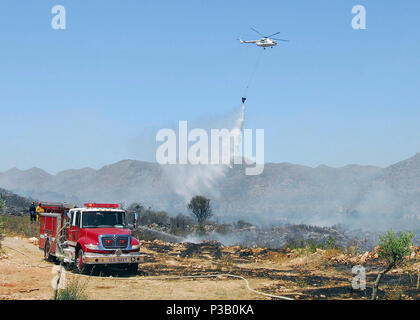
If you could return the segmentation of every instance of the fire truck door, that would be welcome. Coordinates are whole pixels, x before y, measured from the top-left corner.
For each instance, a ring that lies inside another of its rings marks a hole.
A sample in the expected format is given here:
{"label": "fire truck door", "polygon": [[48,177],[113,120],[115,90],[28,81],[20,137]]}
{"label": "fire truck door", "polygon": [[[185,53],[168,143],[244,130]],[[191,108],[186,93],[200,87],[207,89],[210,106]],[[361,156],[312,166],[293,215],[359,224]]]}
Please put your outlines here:
{"label": "fire truck door", "polygon": [[75,211],[73,214],[72,220],[71,231],[71,241],[76,242],[78,241],[79,237],[80,226],[81,216],[81,212],[79,211]]}
{"label": "fire truck door", "polygon": [[74,212],[73,211],[69,211],[66,216],[66,240],[71,241],[72,241],[72,224]]}

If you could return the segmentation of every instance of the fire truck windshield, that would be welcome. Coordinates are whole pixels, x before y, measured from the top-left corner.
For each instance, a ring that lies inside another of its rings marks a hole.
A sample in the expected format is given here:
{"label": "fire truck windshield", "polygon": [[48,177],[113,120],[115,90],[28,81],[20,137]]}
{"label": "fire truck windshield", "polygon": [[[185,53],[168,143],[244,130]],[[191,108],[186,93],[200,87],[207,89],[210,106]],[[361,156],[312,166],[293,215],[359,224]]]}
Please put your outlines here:
{"label": "fire truck windshield", "polygon": [[122,228],[127,226],[125,219],[125,215],[123,211],[90,211],[86,212],[83,212],[82,221],[82,228],[99,228],[104,227],[102,228],[109,227]]}

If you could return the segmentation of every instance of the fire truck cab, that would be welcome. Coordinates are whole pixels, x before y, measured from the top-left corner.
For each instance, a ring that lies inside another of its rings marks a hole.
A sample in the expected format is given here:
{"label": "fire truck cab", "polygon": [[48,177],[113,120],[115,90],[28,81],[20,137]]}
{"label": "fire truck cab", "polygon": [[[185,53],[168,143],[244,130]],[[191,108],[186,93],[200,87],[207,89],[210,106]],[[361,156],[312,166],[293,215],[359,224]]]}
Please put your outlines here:
{"label": "fire truck cab", "polygon": [[62,259],[66,264],[73,265],[79,271],[84,273],[89,271],[94,265],[112,265],[126,268],[131,272],[136,272],[139,264],[143,259],[144,255],[140,254],[140,248],[139,241],[131,235],[125,211],[119,208],[118,204],[108,204],[86,203],[83,208],[66,203],[49,203],[40,204],[46,212],[40,214],[40,235],[39,248],[43,250],[45,259],[50,261],[55,258]]}

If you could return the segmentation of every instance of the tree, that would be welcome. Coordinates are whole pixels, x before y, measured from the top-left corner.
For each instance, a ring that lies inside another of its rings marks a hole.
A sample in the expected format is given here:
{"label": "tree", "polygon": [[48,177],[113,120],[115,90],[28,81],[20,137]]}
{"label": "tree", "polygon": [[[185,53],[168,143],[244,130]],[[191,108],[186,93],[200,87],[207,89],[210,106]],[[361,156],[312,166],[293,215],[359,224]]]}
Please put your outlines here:
{"label": "tree", "polygon": [[199,225],[200,230],[204,230],[204,225],[206,220],[212,216],[212,210],[210,206],[210,199],[207,198],[203,196],[198,195],[194,197],[193,197],[188,205],[188,208],[196,218]]}
{"label": "tree", "polygon": [[376,300],[378,287],[381,280],[384,275],[395,267],[402,263],[404,261],[404,257],[411,254],[412,240],[413,242],[414,235],[413,233],[405,232],[401,232],[399,237],[390,229],[385,236],[380,236],[379,247],[377,252],[379,257],[385,259],[387,266],[384,270],[379,273],[373,287],[372,300]]}

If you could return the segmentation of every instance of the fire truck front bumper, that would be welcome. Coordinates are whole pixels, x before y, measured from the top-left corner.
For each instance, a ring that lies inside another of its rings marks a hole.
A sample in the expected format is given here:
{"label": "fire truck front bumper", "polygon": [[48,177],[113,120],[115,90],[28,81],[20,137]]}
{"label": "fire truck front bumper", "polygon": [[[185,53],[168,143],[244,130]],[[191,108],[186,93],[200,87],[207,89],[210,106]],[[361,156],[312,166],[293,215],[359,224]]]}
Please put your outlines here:
{"label": "fire truck front bumper", "polygon": [[125,264],[138,263],[143,262],[146,255],[137,252],[117,254],[102,254],[86,252],[83,257],[83,263],[88,264],[121,264],[121,263]]}

